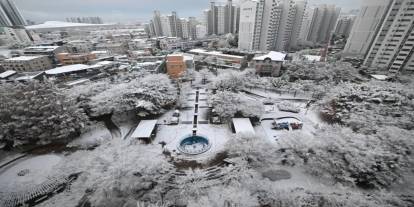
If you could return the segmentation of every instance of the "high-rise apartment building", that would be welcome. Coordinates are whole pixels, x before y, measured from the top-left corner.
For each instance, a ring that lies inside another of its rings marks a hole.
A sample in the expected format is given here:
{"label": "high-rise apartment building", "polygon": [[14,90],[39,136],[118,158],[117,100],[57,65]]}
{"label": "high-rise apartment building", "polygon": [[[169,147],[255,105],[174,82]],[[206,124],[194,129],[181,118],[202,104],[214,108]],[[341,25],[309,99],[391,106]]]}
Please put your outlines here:
{"label": "high-rise apartment building", "polygon": [[19,10],[16,6],[12,0],[0,0],[0,26],[19,27],[23,27],[27,24],[25,19],[21,15]]}
{"label": "high-rise apartment building", "polygon": [[239,41],[238,45],[239,49],[248,50],[253,50],[254,46],[253,44],[253,40],[255,36],[256,20],[256,15],[259,5],[259,1],[257,0],[249,0],[251,1],[246,1],[241,4],[240,7],[240,13],[239,34]]}
{"label": "high-rise apartment building", "polygon": [[368,67],[383,70],[388,70],[390,74],[395,74],[399,72],[414,71],[414,58],[413,54],[414,42],[414,0],[368,0],[363,2],[363,5],[356,19],[343,53],[344,56],[356,56],[364,59],[363,64]]}
{"label": "high-rise apartment building", "polygon": [[199,23],[195,17],[189,17],[189,32],[190,38],[194,40],[195,39],[197,39],[196,28],[196,27]]}
{"label": "high-rise apartment building", "polygon": [[[2,31],[5,31],[2,36],[0,41],[6,41],[5,44],[24,44],[29,43],[33,41],[33,39],[29,32],[25,29],[25,25],[27,25],[26,20],[21,16],[20,12],[12,0],[0,0],[0,27],[4,27]],[[10,40],[10,42],[7,41]]]}
{"label": "high-rise apartment building", "polygon": [[289,34],[290,39],[288,43],[287,48],[292,49],[292,48],[296,48],[298,46],[298,42],[302,26],[303,26],[303,21],[305,16],[305,12],[307,7],[307,1],[305,0],[298,0],[294,2],[294,17],[292,20],[293,25],[292,28],[290,36]]}
{"label": "high-rise apartment building", "polygon": [[205,25],[196,25],[196,39],[200,39],[204,38],[207,34],[207,31]]}
{"label": "high-rise apartment building", "polygon": [[349,37],[351,30],[355,20],[355,16],[353,15],[346,15],[340,17],[336,25],[334,34],[337,35],[347,37],[345,38]]}
{"label": "high-rise apartment building", "polygon": [[17,43],[18,44],[26,44],[31,43],[31,40],[27,34],[26,30],[24,29],[14,28],[16,29],[9,27],[0,27],[0,46],[4,46],[5,45],[9,46]]}
{"label": "high-rise apartment building", "polygon": [[155,36],[163,36],[163,33],[161,23],[161,17],[160,12],[156,10],[153,14],[152,25],[151,27],[153,28]]}
{"label": "high-rise apartment building", "polygon": [[181,24],[176,12],[174,11],[173,10],[172,14],[167,16],[168,17],[168,21],[170,29],[169,30],[171,31],[171,35],[168,36],[175,37],[182,37],[182,33]]}
{"label": "high-rise apartment building", "polygon": [[384,17],[388,11],[389,5],[390,7],[391,0],[365,0],[361,2],[362,6],[357,16],[344,49],[343,54],[346,56],[354,56],[358,57],[363,58],[368,51],[370,47],[372,41],[375,36],[379,31],[378,31],[383,21]]}
{"label": "high-rise apartment building", "polygon": [[190,32],[189,21],[187,19],[183,18],[180,19],[180,20],[182,32],[182,38],[185,39],[189,39],[190,37]]}
{"label": "high-rise apartment building", "polygon": [[161,16],[160,19],[161,28],[161,32],[160,35],[156,35],[159,36],[165,36],[172,37],[172,33],[171,29],[170,18],[167,16]]}
{"label": "high-rise apartment building", "polygon": [[294,37],[298,37],[299,35],[301,23],[303,19],[306,2],[304,1],[282,0],[247,0],[240,5],[239,43],[239,48],[246,50],[253,50],[268,51],[272,50],[285,51],[296,45],[296,41]]}
{"label": "high-rise apartment building", "polygon": [[206,26],[208,35],[214,34],[219,35],[230,33],[236,33],[238,29],[239,16],[240,12],[238,5],[233,4],[232,0],[228,0],[226,4],[222,4],[215,2],[211,2],[209,9],[203,12],[203,16]]}
{"label": "high-rise apartment building", "polygon": [[414,50],[414,0],[394,0],[390,3],[381,25],[370,46],[369,50],[365,56],[364,65],[381,69],[388,69],[390,73],[397,73],[401,71],[409,71],[414,72],[414,58],[413,54]]}
{"label": "high-rise apartment building", "polygon": [[194,17],[189,17],[188,21],[187,19],[179,18],[176,12],[174,11],[169,15],[165,16],[161,15],[159,11],[154,11],[153,17],[150,21],[149,24],[145,25],[145,30],[148,35],[152,37],[168,36],[169,37],[177,37],[185,39],[195,39],[196,34],[195,27],[198,24]]}
{"label": "high-rise apartment building", "polygon": [[304,19],[300,33],[299,37],[303,41],[314,43],[319,43],[321,44],[328,43],[333,33],[340,13],[340,9],[334,5],[329,5],[324,4],[314,7],[308,7],[305,12]]}

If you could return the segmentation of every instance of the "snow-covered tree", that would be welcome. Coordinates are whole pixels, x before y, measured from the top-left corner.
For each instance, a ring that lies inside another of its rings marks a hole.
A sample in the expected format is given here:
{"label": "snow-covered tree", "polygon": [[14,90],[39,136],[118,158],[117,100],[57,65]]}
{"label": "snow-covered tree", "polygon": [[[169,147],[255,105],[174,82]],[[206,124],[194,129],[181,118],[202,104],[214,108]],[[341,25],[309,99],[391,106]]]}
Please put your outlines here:
{"label": "snow-covered tree", "polygon": [[43,83],[31,82],[26,84],[14,83],[4,83],[0,89],[0,124],[1,128],[0,133],[0,142],[4,142],[11,146],[16,146],[24,144],[45,144],[53,142],[59,142],[66,141],[80,134],[81,130],[87,121],[86,116],[81,109],[79,109],[74,100],[66,97],[52,84],[47,82]]}
{"label": "snow-covered tree", "polygon": [[90,90],[85,92],[85,94],[80,94],[80,97],[86,98],[82,101],[91,116],[97,116],[105,114],[109,114],[113,112],[120,113],[131,111],[135,111],[140,116],[146,116],[152,114],[158,114],[162,113],[164,109],[169,107],[175,104],[177,97],[177,93],[169,78],[166,75],[160,74],[148,75],[144,77],[140,77],[138,76],[133,79],[126,78],[123,82],[118,81],[110,83],[97,83],[98,90],[94,87],[90,87]]}
{"label": "snow-covered tree", "polygon": [[387,188],[394,184],[401,182],[404,178],[404,175],[414,167],[413,157],[412,152],[414,148],[414,141],[408,137],[413,132],[393,127],[386,127],[378,130],[377,134],[373,135],[366,135],[353,132],[351,129],[338,126],[326,126],[325,128],[315,132],[315,138],[312,139],[308,136],[304,136],[300,134],[288,134],[280,144],[283,149],[282,164],[300,165],[304,165],[312,175],[333,180],[346,185],[354,185],[365,188]]}
{"label": "snow-covered tree", "polygon": [[257,121],[264,112],[264,108],[263,105],[255,100],[248,99],[248,98],[239,94],[228,91],[216,91],[218,92],[210,97],[209,102],[213,107],[214,111],[222,118],[227,119],[234,117],[238,114],[244,117],[254,118]]}
{"label": "snow-covered tree", "polygon": [[232,91],[236,92],[242,90],[254,75],[252,74],[252,70],[247,70],[242,72],[234,71],[226,71],[220,74],[215,78],[213,83],[212,84],[212,88],[219,90],[225,90]]}
{"label": "snow-covered tree", "polygon": [[321,102],[322,108],[322,117],[331,122],[338,122],[349,126],[356,131],[360,131],[366,133],[375,133],[375,126],[396,126],[401,128],[410,130],[414,129],[414,101],[414,96],[413,91],[402,84],[398,83],[378,81],[371,81],[360,84],[356,83],[344,83],[332,88],[326,98]]}

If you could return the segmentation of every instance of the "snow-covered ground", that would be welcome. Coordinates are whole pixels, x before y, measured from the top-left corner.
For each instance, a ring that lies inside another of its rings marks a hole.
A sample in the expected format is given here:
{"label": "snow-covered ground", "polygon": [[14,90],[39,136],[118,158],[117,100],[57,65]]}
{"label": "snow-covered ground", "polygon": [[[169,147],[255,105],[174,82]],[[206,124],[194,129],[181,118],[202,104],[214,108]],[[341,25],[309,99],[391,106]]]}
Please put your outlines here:
{"label": "snow-covered ground", "polygon": [[68,146],[72,147],[79,147],[84,149],[98,145],[105,141],[109,140],[112,138],[110,133],[107,129],[106,127],[101,124],[98,124],[95,126],[90,130],[85,133],[84,133],[78,138],[69,143]]}
{"label": "snow-covered ground", "polygon": [[58,163],[62,161],[62,156],[55,154],[46,154],[48,155],[31,156],[27,157],[12,164],[0,170],[0,194],[14,192],[26,190],[44,182],[51,176],[56,175],[53,169]]}
{"label": "snow-covered ground", "polygon": [[[260,96],[244,94],[247,98],[256,100],[262,102],[269,99],[266,98],[272,98],[273,105],[264,105],[265,111],[261,118],[262,118],[261,125],[255,126],[255,130],[258,135],[265,137],[271,142],[283,142],[285,138],[287,133],[303,133],[307,135],[307,137],[313,137],[313,133],[316,128],[320,127],[322,122],[315,112],[310,109],[309,110],[305,109],[307,102],[300,99],[307,97],[305,96],[299,97],[294,97],[288,94],[280,96],[279,94],[272,92],[266,92],[259,90],[253,90],[251,91]],[[293,117],[299,119],[303,124],[303,128],[299,130],[288,131],[284,130],[278,130],[272,129],[272,124],[273,120],[263,120],[264,119],[276,119],[283,117]],[[282,100],[300,109],[300,113],[294,113],[290,112],[280,111],[277,106]]]}

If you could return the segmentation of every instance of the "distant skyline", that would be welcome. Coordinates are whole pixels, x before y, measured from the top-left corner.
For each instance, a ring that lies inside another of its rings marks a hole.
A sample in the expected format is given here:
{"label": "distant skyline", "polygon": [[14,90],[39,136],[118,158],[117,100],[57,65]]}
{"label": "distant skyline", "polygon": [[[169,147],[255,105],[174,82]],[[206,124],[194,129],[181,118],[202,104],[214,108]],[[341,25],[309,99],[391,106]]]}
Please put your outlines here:
{"label": "distant skyline", "polygon": [[[25,18],[40,23],[47,21],[63,21],[68,17],[100,16],[106,22],[121,22],[126,23],[147,21],[151,18],[153,10],[159,10],[163,13],[169,13],[172,11],[177,11],[180,17],[186,17],[191,16],[200,17],[203,10],[208,8],[210,0],[14,0],[17,6]],[[336,5],[343,8],[343,11],[348,11],[352,9],[358,9],[362,0],[310,0],[310,5],[324,3]],[[224,3],[227,0],[219,0]]]}

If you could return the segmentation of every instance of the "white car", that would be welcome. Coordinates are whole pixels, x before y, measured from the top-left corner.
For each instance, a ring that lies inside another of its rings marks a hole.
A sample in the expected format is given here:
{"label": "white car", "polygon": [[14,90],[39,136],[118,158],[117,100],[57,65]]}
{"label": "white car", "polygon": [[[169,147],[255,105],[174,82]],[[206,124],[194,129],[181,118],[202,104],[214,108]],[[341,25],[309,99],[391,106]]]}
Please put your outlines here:
{"label": "white car", "polygon": [[173,117],[171,118],[169,123],[175,125],[177,125],[179,122],[179,118],[177,117]]}

